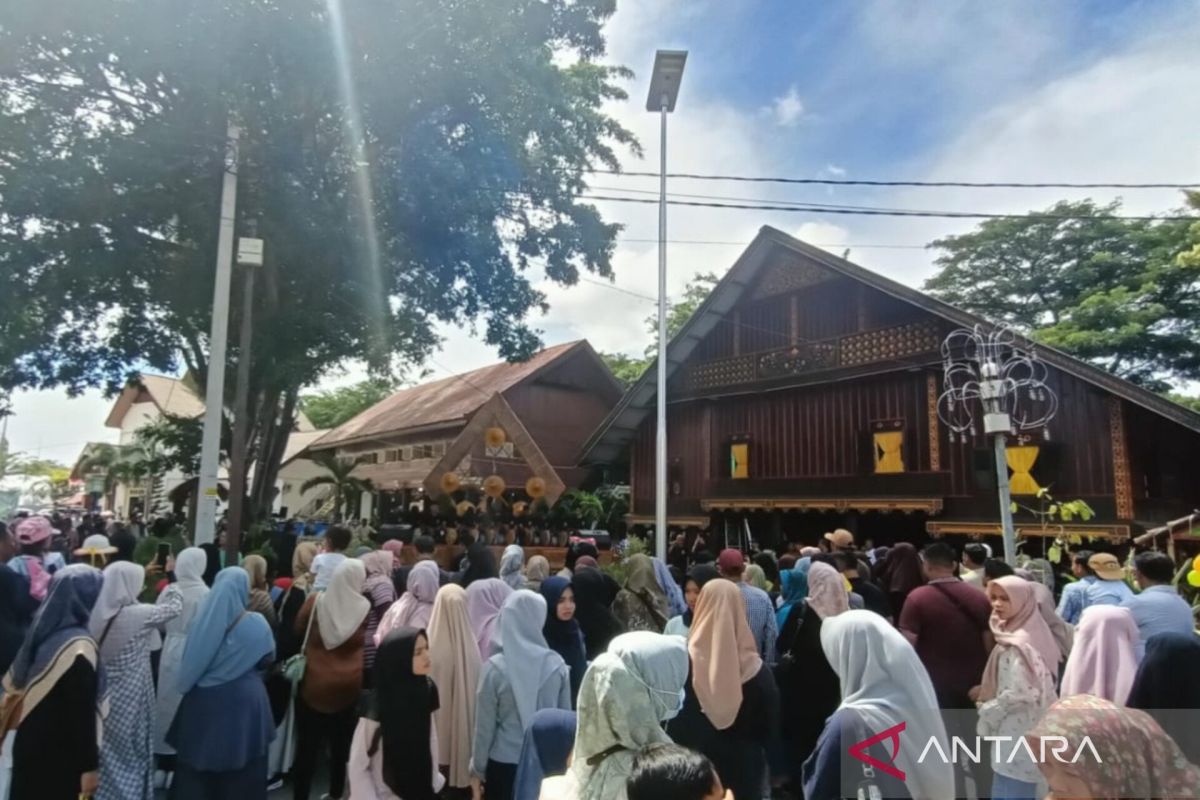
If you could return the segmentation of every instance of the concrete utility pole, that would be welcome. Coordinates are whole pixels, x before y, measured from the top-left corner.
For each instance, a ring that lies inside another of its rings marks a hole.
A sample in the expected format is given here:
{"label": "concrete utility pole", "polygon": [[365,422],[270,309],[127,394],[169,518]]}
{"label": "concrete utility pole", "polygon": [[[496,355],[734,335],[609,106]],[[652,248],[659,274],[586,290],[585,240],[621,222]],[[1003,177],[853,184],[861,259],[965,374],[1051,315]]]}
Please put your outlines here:
{"label": "concrete utility pole", "polygon": [[223,419],[225,370],[228,330],[229,303],[236,211],[240,129],[231,123],[227,127],[227,144],[222,191],[209,353],[200,470],[193,542],[198,545],[212,542],[215,537],[221,428]]}

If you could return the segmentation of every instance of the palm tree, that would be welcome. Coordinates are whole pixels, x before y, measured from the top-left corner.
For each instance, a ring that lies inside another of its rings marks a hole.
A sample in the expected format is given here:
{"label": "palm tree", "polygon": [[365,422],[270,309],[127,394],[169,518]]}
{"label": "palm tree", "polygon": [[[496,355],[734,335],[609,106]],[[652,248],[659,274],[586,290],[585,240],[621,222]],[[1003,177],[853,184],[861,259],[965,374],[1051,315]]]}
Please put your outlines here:
{"label": "palm tree", "polygon": [[138,441],[134,444],[125,445],[99,444],[92,453],[79,464],[81,473],[100,472],[104,474],[104,494],[107,504],[111,509],[113,493],[118,483],[141,484],[144,492],[143,513],[151,513],[156,507],[156,497],[164,473],[163,454],[154,444]]}
{"label": "palm tree", "polygon": [[370,480],[353,477],[351,473],[363,461],[362,457],[352,458],[341,458],[328,451],[320,451],[312,455],[311,460],[330,474],[310,478],[301,485],[301,495],[318,486],[331,486],[337,502],[337,516],[339,520],[344,519],[345,510],[356,495],[374,490]]}

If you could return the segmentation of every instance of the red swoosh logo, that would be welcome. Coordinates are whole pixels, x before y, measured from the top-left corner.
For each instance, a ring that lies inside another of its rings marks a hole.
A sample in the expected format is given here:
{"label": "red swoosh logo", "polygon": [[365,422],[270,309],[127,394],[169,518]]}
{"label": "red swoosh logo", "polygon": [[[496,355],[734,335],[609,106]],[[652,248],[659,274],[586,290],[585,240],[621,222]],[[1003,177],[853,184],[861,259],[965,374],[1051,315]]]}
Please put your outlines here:
{"label": "red swoosh logo", "polygon": [[899,734],[906,729],[906,722],[902,722],[869,738],[858,742],[850,746],[848,751],[851,756],[902,781],[906,778],[905,772],[895,767],[893,763],[883,763],[865,752],[867,748],[880,742],[890,740],[893,744],[890,761],[894,762],[899,750]]}

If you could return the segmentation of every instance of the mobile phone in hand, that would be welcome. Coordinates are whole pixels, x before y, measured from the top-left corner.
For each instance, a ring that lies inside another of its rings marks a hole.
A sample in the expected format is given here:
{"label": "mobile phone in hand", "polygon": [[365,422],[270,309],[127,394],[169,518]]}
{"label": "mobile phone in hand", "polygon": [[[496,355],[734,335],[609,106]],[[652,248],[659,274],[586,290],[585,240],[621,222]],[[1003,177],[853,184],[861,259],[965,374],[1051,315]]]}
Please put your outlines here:
{"label": "mobile phone in hand", "polygon": [[171,547],[169,543],[164,542],[157,545],[157,553],[155,559],[156,564],[161,568],[165,569],[168,559],[171,554]]}

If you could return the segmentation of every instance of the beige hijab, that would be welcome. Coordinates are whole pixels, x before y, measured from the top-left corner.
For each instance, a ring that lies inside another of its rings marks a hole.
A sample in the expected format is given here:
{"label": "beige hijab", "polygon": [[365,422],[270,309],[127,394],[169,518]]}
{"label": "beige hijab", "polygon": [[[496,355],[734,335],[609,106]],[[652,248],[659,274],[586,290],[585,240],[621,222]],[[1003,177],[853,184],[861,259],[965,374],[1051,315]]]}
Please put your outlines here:
{"label": "beige hijab", "polygon": [[311,565],[318,552],[317,546],[311,542],[302,542],[297,544],[293,552],[292,563],[293,587],[306,592],[311,585],[314,576],[311,572]]}
{"label": "beige hijab", "polygon": [[273,626],[276,620],[273,603],[270,596],[267,578],[268,565],[265,559],[258,555],[248,555],[243,561],[242,566],[250,576],[250,596],[248,610],[262,614]]}
{"label": "beige hijab", "polygon": [[692,683],[703,713],[718,730],[725,730],[733,724],[742,705],[742,684],[757,675],[763,663],[748,623],[746,606],[740,589],[731,581],[720,579],[708,581],[704,586],[697,601],[687,647],[692,661]]}
{"label": "beige hijab", "polygon": [[333,650],[350,639],[362,625],[370,609],[370,602],[361,594],[366,573],[363,563],[357,559],[346,559],[336,569],[327,589],[319,595],[316,604],[317,621],[322,643],[326,649]]}
{"label": "beige hijab", "polygon": [[466,591],[456,584],[449,584],[438,590],[427,632],[430,645],[431,677],[438,688],[439,706],[434,717],[438,736],[438,764],[448,766],[448,781],[450,786],[460,788],[469,786],[475,711],[475,697],[481,665],[479,649],[469,620]]}

